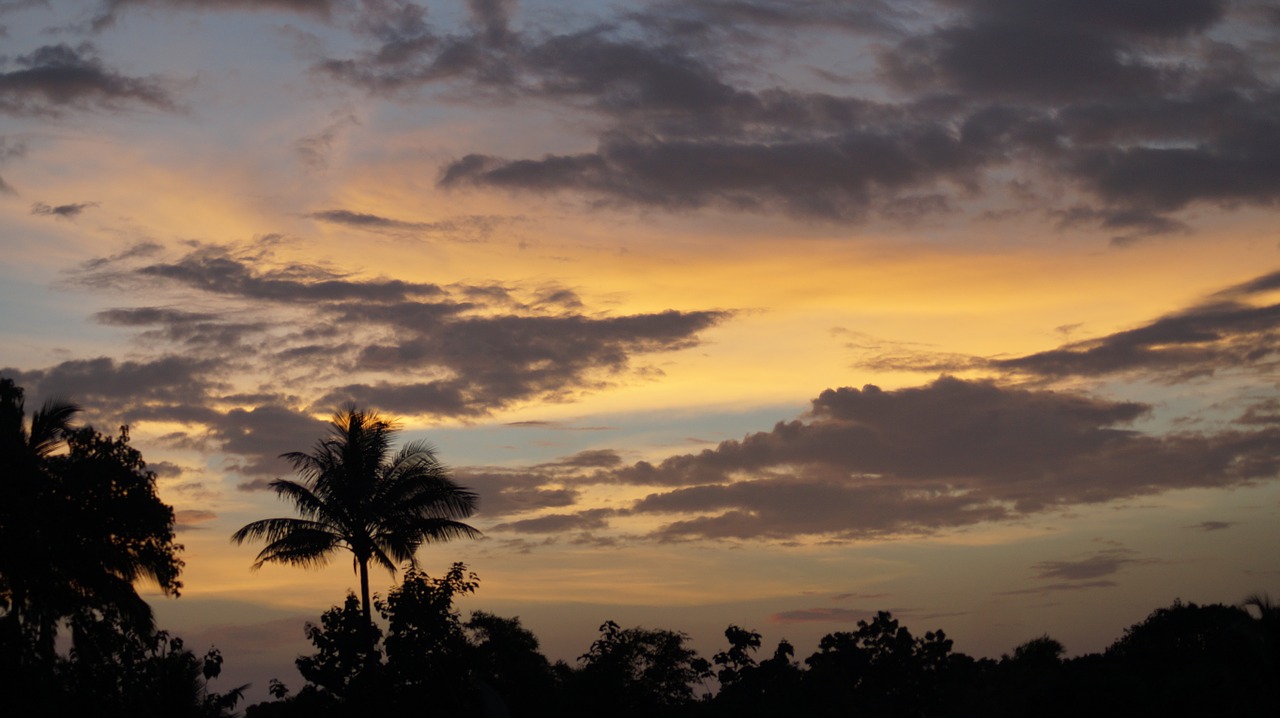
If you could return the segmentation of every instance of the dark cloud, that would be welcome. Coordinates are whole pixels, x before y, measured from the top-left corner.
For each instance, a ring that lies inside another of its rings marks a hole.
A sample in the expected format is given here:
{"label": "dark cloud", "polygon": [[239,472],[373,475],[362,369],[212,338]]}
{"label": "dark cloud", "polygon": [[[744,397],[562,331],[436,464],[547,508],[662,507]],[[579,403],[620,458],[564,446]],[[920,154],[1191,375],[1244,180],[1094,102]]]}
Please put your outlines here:
{"label": "dark cloud", "polygon": [[99,206],[98,202],[89,202],[75,203],[53,206],[40,202],[35,202],[31,208],[31,214],[36,215],[52,216],[59,218],[73,218],[79,215],[86,209]]}
{"label": "dark cloud", "polygon": [[266,322],[236,322],[218,314],[193,312],[157,307],[139,307],[135,308],[117,308],[94,313],[93,318],[102,324],[129,327],[157,327],[140,333],[139,338],[147,340],[159,340],[183,345],[189,350],[202,346],[213,349],[219,353],[243,346],[246,339],[266,332],[272,326]]}
{"label": "dark cloud", "polygon": [[248,409],[236,408],[209,418],[210,438],[216,441],[221,451],[242,458],[232,466],[240,474],[278,476],[292,474],[289,464],[278,457],[282,453],[292,451],[309,451],[316,441],[325,436],[328,428],[326,423],[311,416],[288,407],[275,405],[263,405]]}
{"label": "dark cloud", "polygon": [[163,461],[157,462],[148,462],[147,469],[162,478],[173,478],[181,476],[185,470],[181,466],[172,462]]}
{"label": "dark cloud", "polygon": [[1144,562],[1131,556],[1133,552],[1123,549],[1113,549],[1092,554],[1082,559],[1072,560],[1044,561],[1033,566],[1039,571],[1034,577],[1038,579],[1056,579],[1074,581],[1097,579],[1117,573],[1125,566]]}
{"label": "dark cloud", "polygon": [[[930,351],[927,347],[908,346],[859,335],[846,345],[861,355],[857,365],[878,370],[904,370],[928,372],[994,371],[1023,378],[1030,376],[1047,379],[1102,376],[1128,373],[1162,381],[1176,382],[1226,371],[1243,371],[1268,376],[1280,361],[1280,304],[1268,303],[1269,295],[1280,283],[1280,272],[1273,272],[1217,292],[1186,309],[1174,312],[1139,326],[1099,337],[1067,343],[1054,349],[1013,358],[988,358]],[[1274,421],[1275,407],[1263,401],[1240,418],[1240,422],[1256,424],[1279,423]]]}
{"label": "dark cloud", "polygon": [[175,512],[175,518],[174,531],[179,532],[193,530],[201,528],[200,524],[211,521],[217,517],[216,513],[208,510],[190,509],[183,509]]}
{"label": "dark cloud", "polygon": [[372,214],[339,209],[310,212],[307,217],[323,222],[376,232],[422,234],[441,236],[452,239],[472,240],[486,237],[506,219],[493,216],[473,216],[449,219],[436,222],[415,222],[395,219]]}
{"label": "dark cloud", "polygon": [[565,533],[573,531],[588,531],[608,528],[607,518],[616,515],[617,511],[613,509],[593,509],[570,514],[550,514],[537,517],[498,524],[492,527],[491,531],[506,531],[520,533]]}
{"label": "dark cloud", "polygon": [[1094,580],[1088,581],[1065,582],[1000,592],[999,595],[1043,595],[1051,592],[1085,590],[1097,588],[1111,588],[1117,586],[1116,582],[1109,580]]}
{"label": "dark cloud", "polygon": [[1248,300],[1260,295],[1275,277],[1275,273],[1220,293],[1208,301],[1185,310],[1164,316],[1146,325],[1093,339],[1070,343],[1056,349],[1016,358],[990,361],[991,368],[1048,377],[1093,376],[1124,372],[1136,372],[1178,380],[1233,369],[1265,370],[1275,365],[1280,352],[1280,304],[1258,304]]}
{"label": "dark cloud", "polygon": [[18,68],[0,73],[0,113],[16,115],[59,115],[66,111],[91,109],[116,110],[139,105],[165,110],[175,110],[175,105],[163,83],[159,79],[130,77],[109,69],[95,55],[94,47],[87,43],[73,48],[66,44],[44,46],[28,54],[16,57],[13,62]]}
{"label": "dark cloud", "polygon": [[1228,529],[1238,524],[1238,522],[1210,521],[1205,521],[1190,527],[1204,531],[1216,531]]}
{"label": "dark cloud", "polygon": [[[1069,393],[1022,389],[945,377],[923,387],[884,391],[873,386],[828,390],[816,399],[807,417],[700,452],[581,475],[577,481],[631,483],[665,488],[634,503],[633,512],[678,516],[653,536],[660,539],[721,538],[743,539],[822,535],[844,538],[922,532],[1018,518],[1059,507],[1095,503],[1189,487],[1230,486],[1275,478],[1280,469],[1280,436],[1275,429],[1150,435],[1122,428],[1148,411],[1143,404],[1107,401]],[[1042,565],[1045,575],[1100,570],[1133,561],[1122,556],[1100,554],[1076,566],[1066,562]]]}
{"label": "dark cloud", "polygon": [[[515,29],[509,2],[475,1],[469,29],[451,34],[432,28],[424,13],[406,6],[384,11],[359,26],[371,44],[363,54],[321,62],[320,72],[376,92],[406,93],[442,83],[482,102],[552,101],[602,117],[594,150],[502,158],[476,148],[440,169],[440,186],[581,195],[598,202],[680,211],[712,207],[844,222],[879,218],[896,223],[959,210],[980,196],[1057,215],[1064,227],[1109,230],[1118,244],[1190,229],[1188,221],[1171,215],[1195,205],[1273,205],[1280,197],[1279,88],[1267,60],[1236,35],[1216,32],[1233,11],[1225,1],[1201,0],[1072,3],[1065,0],[941,0],[907,8],[887,3],[782,3],[765,0],[658,4],[596,25],[553,30]],[[757,48],[787,49],[794,30],[840,34],[879,49],[879,74],[851,81],[828,69],[814,68],[837,91],[821,93],[744,70],[761,64]],[[1042,191],[997,198],[995,182],[1011,171]]]}
{"label": "dark cloud", "polygon": [[477,514],[486,519],[491,519],[542,510],[571,507],[577,503],[580,497],[580,491],[562,486],[563,475],[561,471],[548,471],[557,468],[555,464],[519,469],[507,469],[492,467],[462,467],[453,472],[456,480],[474,490],[483,498]]}
{"label": "dark cloud", "polygon": [[220,385],[212,375],[216,364],[204,360],[172,355],[145,361],[118,361],[108,357],[65,361],[47,369],[28,371],[9,369],[0,370],[4,375],[12,377],[33,395],[45,398],[68,397],[92,410],[91,415],[99,414],[112,420],[141,414],[147,406],[198,404],[207,399],[210,391]]}
{"label": "dark cloud", "polygon": [[[618,316],[587,312],[576,292],[561,286],[512,287],[488,284],[442,286],[387,278],[361,279],[327,266],[274,260],[274,248],[285,239],[269,236],[235,247],[192,243],[183,255],[168,258],[156,245],[144,244],[82,264],[75,281],[97,288],[144,294],[176,291],[186,295],[185,306],[217,307],[198,311],[167,306],[116,307],[93,315],[99,323],[135,329],[142,348],[173,354],[147,362],[115,363],[109,359],[66,363],[28,376],[76,398],[101,403],[136,420],[170,421],[205,427],[182,441],[235,456],[231,467],[247,475],[271,474],[283,468],[275,457],[290,439],[305,446],[323,428],[310,416],[350,402],[398,415],[475,417],[521,401],[568,401],[628,373],[635,357],[696,346],[699,333],[730,317],[722,311],[664,312]],[[513,510],[522,501],[540,506],[565,504],[574,492],[538,489],[524,494],[514,489],[495,503],[499,510]],[[574,468],[611,466],[620,461],[614,452],[598,451],[567,459]],[[257,390],[219,397],[228,378],[257,374],[263,383]],[[306,386],[306,396],[289,395],[273,387]],[[243,406],[229,411],[208,406]]]}

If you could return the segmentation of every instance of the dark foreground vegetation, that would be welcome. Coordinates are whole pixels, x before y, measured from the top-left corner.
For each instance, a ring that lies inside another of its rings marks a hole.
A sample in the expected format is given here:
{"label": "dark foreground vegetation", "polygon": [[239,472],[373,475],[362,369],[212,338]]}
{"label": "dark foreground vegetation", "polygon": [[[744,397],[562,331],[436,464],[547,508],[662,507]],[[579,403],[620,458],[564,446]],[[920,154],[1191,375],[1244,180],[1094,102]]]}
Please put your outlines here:
{"label": "dark foreground vegetation", "polygon": [[[535,636],[516,619],[475,611],[464,621],[453,605],[458,597],[476,592],[479,579],[460,563],[438,578],[422,572],[411,559],[418,544],[474,534],[460,519],[470,514],[475,497],[451,483],[423,445],[410,445],[393,457],[389,452],[390,423],[354,410],[335,416],[334,431],[309,454],[293,454],[304,481],[276,483],[315,530],[291,518],[251,523],[236,536],[268,541],[258,559],[310,565],[340,547],[353,551],[359,565],[406,560],[402,580],[382,598],[368,595],[367,570],[361,570],[362,596],[351,594],[304,629],[315,651],[296,659],[303,685],[269,681],[270,700],[244,708],[246,718],[396,715],[541,716],[902,716],[1280,716],[1280,608],[1260,594],[1237,606],[1174,602],[1130,628],[1104,652],[1066,659],[1062,645],[1046,635],[1029,641],[997,660],[959,654],[942,630],[916,635],[885,611],[822,639],[815,653],[801,659],[785,640],[769,651],[757,632],[729,625],[722,650],[704,659],[680,632],[603,624],[599,636],[573,664],[547,661]],[[0,378],[0,715],[171,718],[234,716],[245,686],[213,688],[224,661],[216,647],[199,656],[154,624],[150,608],[133,589],[137,580],[149,580],[176,597],[183,563],[173,533],[173,511],[156,495],[154,478],[123,430],[116,437],[68,424],[77,407],[50,402],[26,420],[22,389]],[[385,504],[380,515],[352,523],[345,519]],[[386,505],[388,490],[404,499]]]}

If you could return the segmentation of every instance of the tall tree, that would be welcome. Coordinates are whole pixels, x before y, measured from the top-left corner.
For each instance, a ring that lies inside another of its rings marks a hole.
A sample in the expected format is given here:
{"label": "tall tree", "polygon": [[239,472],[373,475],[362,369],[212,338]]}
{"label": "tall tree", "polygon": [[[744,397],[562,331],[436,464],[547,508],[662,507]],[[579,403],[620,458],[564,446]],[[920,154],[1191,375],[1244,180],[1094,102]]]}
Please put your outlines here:
{"label": "tall tree", "polygon": [[474,514],[478,496],[453,482],[427,442],[410,442],[392,457],[391,441],[396,431],[394,423],[373,412],[349,407],[333,414],[329,436],[318,441],[312,451],[281,454],[292,464],[302,481],[279,479],[269,484],[279,497],[292,502],[300,517],[272,518],[249,523],[231,536],[234,543],[264,539],[267,543],[256,558],[254,569],[270,562],[310,567],[325,565],[339,548],[350,551],[361,582],[361,606],[365,621],[372,625],[368,570],[371,561],[394,573],[399,562],[417,566],[416,553],[422,544],[462,537],[475,538],[480,532],[460,520]]}
{"label": "tall tree", "polygon": [[152,629],[152,612],[133,587],[136,580],[149,579],[170,595],[178,595],[182,562],[177,553],[183,548],[174,542],[172,508],[158,499],[154,474],[148,471],[140,453],[129,445],[126,426],[116,438],[100,434],[91,427],[71,428],[69,421],[79,408],[67,402],[49,401],[32,416],[29,429],[25,421],[23,391],[8,379],[0,379],[0,446],[4,471],[0,476],[0,608],[10,629],[20,632],[38,660],[51,661],[58,622],[84,612],[118,611],[138,630]]}

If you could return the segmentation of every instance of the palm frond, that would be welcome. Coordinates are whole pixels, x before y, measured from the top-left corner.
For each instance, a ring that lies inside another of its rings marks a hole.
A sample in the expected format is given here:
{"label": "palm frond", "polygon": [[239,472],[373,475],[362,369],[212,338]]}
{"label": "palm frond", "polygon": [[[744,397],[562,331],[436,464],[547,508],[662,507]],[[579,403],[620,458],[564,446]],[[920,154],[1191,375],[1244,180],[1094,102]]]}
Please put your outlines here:
{"label": "palm frond", "polygon": [[248,540],[264,540],[270,542],[275,542],[281,540],[294,533],[319,532],[331,535],[335,534],[332,528],[324,523],[302,519],[285,517],[254,521],[235,532],[230,539],[238,546]]}
{"label": "palm frond", "polygon": [[269,486],[280,497],[290,500],[302,516],[316,521],[331,514],[331,508],[327,502],[305,485],[289,480],[279,479],[272,482]]}
{"label": "palm frond", "polygon": [[53,450],[62,439],[64,433],[69,426],[71,417],[83,410],[80,406],[70,402],[50,398],[32,415],[31,428],[28,440],[30,449],[37,456],[46,455]]}
{"label": "palm frond", "polygon": [[309,568],[324,566],[330,562],[333,550],[339,544],[340,538],[329,531],[300,529],[280,537],[263,548],[256,558],[253,568],[258,570],[267,563],[280,563]]}
{"label": "palm frond", "polygon": [[413,522],[411,526],[423,539],[423,543],[431,543],[444,542],[459,538],[477,539],[482,537],[483,533],[471,526],[462,522],[444,518],[423,518]]}

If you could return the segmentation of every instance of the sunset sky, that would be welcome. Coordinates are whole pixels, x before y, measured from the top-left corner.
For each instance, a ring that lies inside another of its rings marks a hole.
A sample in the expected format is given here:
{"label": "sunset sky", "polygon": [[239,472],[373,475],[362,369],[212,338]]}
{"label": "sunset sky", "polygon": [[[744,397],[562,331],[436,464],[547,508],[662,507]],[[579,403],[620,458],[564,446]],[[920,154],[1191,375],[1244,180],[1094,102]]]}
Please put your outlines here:
{"label": "sunset sky", "polygon": [[84,405],[82,420],[107,431],[125,422],[177,514],[186,565],[181,599],[146,592],[163,627],[226,656],[225,683],[254,681],[257,700],[272,676],[301,687],[291,659],[309,648],[301,627],[359,585],[346,555],[322,571],[251,566],[258,546],[232,546],[228,536],[250,520],[291,513],[265,486],[290,472],[277,455],[311,447],[333,410],[348,400],[401,419],[404,439],[430,439],[458,481],[480,493],[482,541],[427,546],[419,558],[433,576],[462,560],[481,577],[479,592],[461,607],[520,616],[552,659],[575,659],[605,621],[686,631],[705,657],[721,649],[730,622],[763,633],[766,653],[785,637],[806,657],[822,637],[884,608],[917,632],[943,627],[966,654],[996,656],[1047,632],[1074,654],[1100,650],[1156,607],[1182,600],[1236,603],[1252,592],[1280,592],[1280,3],[1202,0],[709,0],[611,4],[570,0],[412,3],[402,0],[4,0],[0,5],[1,374],[27,388],[29,409],[56,395]]}

